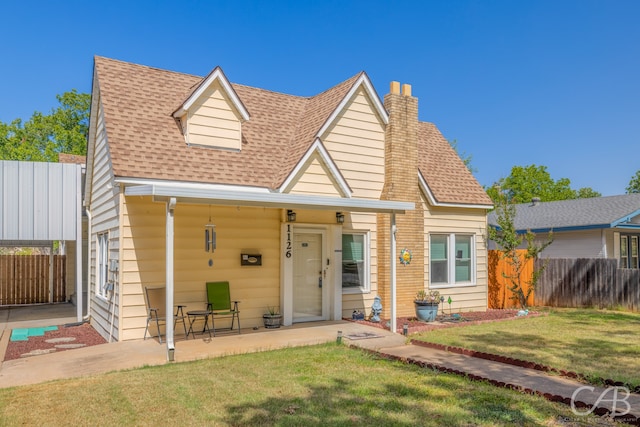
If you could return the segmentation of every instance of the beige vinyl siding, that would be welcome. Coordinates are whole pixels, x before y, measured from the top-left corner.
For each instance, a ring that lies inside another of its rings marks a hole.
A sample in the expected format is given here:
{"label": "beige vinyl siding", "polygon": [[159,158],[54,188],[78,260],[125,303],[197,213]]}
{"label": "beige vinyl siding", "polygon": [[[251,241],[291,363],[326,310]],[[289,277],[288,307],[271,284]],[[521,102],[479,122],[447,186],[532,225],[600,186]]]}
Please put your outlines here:
{"label": "beige vinyl siding", "polygon": [[[364,90],[360,87],[333,124],[321,138],[328,152],[352,190],[352,198],[380,199],[384,181],[384,124],[375,112],[374,107]],[[371,263],[370,268],[371,292],[365,294],[359,293],[343,293],[343,317],[350,317],[354,310],[367,308],[367,313],[377,292],[377,274],[378,266],[376,229],[377,225],[377,214],[357,213],[346,213],[344,232],[370,230],[370,251]]]}
{"label": "beige vinyl siding", "polygon": [[187,129],[188,135],[187,139],[189,144],[209,146],[219,148],[237,150],[241,150],[241,123],[240,118],[225,95],[219,83],[215,82],[189,110]]}
{"label": "beige vinyl siding", "polygon": [[[430,266],[429,257],[429,235],[438,233],[445,234],[453,233],[471,235],[475,236],[476,262],[476,286],[445,287],[437,288],[446,299],[450,296],[452,300],[451,309],[455,311],[482,311],[487,309],[487,258],[486,231],[486,211],[482,209],[475,209],[448,207],[431,207],[423,198],[423,205],[425,214],[424,237],[425,262],[424,269],[425,284],[429,285],[430,281],[429,270]],[[449,310],[449,304],[444,303],[445,310]]]}
{"label": "beige vinyl siding", "polygon": [[341,196],[338,185],[332,177],[330,172],[320,161],[317,155],[313,155],[309,160],[306,165],[302,168],[300,173],[289,193],[294,194],[306,194],[339,197]]}
{"label": "beige vinyl siding", "polygon": [[[268,305],[280,306],[280,210],[275,209],[223,207],[179,204],[175,208],[174,253],[174,303],[188,306],[186,310],[204,309],[206,305],[205,282],[229,280],[232,299],[240,301],[240,318],[243,329],[262,325],[262,315]],[[123,253],[122,270],[123,306],[123,323],[122,340],[143,338],[146,319],[146,308],[143,292],[144,287],[165,287],[165,204],[152,202],[149,197],[127,197],[123,225]],[[217,245],[216,253],[207,253],[204,249],[204,225],[210,221],[216,225]],[[244,249],[262,254],[263,266],[240,266],[240,258]],[[209,259],[213,260],[213,267],[208,265]]]}
{"label": "beige vinyl siding", "polygon": [[359,89],[354,95],[353,99],[348,103],[343,112],[321,138],[332,158],[353,191],[353,197],[379,199],[384,181],[384,125],[376,114],[373,106],[363,89]]}
{"label": "beige vinyl siding", "polygon": [[[112,333],[114,338],[118,339],[118,316],[119,305],[118,296],[113,294],[109,300],[96,295],[95,289],[96,283],[96,258],[97,234],[109,232],[109,259],[119,259],[119,188],[115,186],[104,123],[104,113],[100,102],[97,118],[94,155],[92,173],[92,182],[89,207],[92,217],[91,251],[89,255],[91,260],[91,268],[89,272],[89,292],[88,296],[91,300],[91,324],[107,340]],[[113,321],[113,333],[111,326]]]}

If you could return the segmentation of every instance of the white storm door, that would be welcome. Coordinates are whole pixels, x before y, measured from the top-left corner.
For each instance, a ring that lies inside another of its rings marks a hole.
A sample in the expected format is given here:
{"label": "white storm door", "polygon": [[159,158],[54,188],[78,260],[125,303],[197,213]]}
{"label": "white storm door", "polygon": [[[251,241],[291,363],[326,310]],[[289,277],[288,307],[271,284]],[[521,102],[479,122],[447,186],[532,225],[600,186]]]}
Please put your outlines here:
{"label": "white storm door", "polygon": [[323,262],[323,232],[295,232],[293,238],[293,322],[324,320],[324,288],[325,274]]}

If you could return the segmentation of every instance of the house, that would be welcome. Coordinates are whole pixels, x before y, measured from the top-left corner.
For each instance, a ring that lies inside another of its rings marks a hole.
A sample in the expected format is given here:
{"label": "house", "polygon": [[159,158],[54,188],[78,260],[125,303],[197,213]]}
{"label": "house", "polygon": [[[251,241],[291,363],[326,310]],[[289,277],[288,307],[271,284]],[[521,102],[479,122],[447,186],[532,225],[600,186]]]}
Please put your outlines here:
{"label": "house", "polygon": [[[623,195],[547,202],[541,202],[536,199],[529,203],[515,205],[516,211],[514,224],[517,231],[525,233],[528,229],[535,233],[537,239],[546,240],[549,232],[553,232],[553,243],[542,252],[541,257],[550,258],[603,258],[618,259],[620,268],[640,268],[638,253],[638,244],[640,237],[640,193]],[[489,213],[488,220],[490,226],[497,227],[496,212]]]}
{"label": "house", "polygon": [[259,327],[267,306],[280,306],[285,324],[350,317],[355,309],[368,313],[376,295],[381,297],[386,318],[413,314],[413,294],[426,287],[440,287],[463,310],[485,310],[487,298],[486,214],[492,202],[435,126],[418,120],[417,98],[411,96],[411,87],[394,82],[383,103],[364,71],[317,95],[305,98],[232,83],[218,66],[204,78],[96,56],[94,66],[85,202],[90,218],[90,308],[93,326],[108,339],[126,340],[143,338],[146,318],[144,287],[167,286],[167,307],[176,302],[187,306],[187,310],[204,308],[206,281],[229,280],[233,299],[240,300],[242,327]]}

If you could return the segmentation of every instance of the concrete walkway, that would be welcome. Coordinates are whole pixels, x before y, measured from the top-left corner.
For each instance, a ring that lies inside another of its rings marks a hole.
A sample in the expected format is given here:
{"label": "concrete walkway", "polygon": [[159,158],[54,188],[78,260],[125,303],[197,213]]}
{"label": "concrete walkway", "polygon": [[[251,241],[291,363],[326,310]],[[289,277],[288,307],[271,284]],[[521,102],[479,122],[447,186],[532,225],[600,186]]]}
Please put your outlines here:
{"label": "concrete walkway", "polygon": [[[581,402],[585,407],[576,410],[584,413],[596,406],[599,411],[612,410],[614,402],[619,413],[629,410],[624,417],[634,423],[640,415],[640,395],[631,393],[627,396],[623,389],[617,389],[618,395],[614,400],[614,390],[601,387],[592,387],[574,380],[536,370],[420,346],[408,344],[406,337],[377,328],[350,322],[322,322],[313,324],[303,324],[271,330],[243,330],[243,334],[182,340],[176,342],[175,361],[180,362],[222,356],[331,342],[335,342],[341,330],[344,343],[380,353],[385,356],[425,366],[489,381],[493,383],[543,395],[549,399],[570,404],[572,400]],[[105,344],[4,362],[0,366],[0,388],[33,384],[60,379],[94,375],[116,370],[131,369],[148,365],[161,365],[167,363],[166,346],[152,339]],[[8,340],[8,330],[13,324],[6,323],[0,345],[0,354],[3,354],[2,341]],[[62,323],[50,323],[54,319],[42,320],[50,325]]]}

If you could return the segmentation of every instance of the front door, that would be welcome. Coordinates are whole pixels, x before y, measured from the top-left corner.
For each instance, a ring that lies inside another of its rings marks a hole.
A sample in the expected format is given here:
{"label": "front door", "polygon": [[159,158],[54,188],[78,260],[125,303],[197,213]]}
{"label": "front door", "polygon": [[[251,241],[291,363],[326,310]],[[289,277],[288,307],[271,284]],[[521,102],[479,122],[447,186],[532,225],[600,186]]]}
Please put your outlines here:
{"label": "front door", "polygon": [[293,322],[324,320],[323,308],[324,292],[323,284],[325,274],[323,262],[323,233],[318,231],[294,232],[293,245]]}

